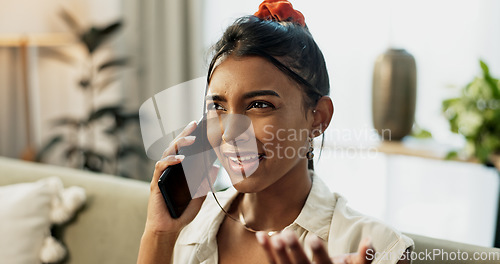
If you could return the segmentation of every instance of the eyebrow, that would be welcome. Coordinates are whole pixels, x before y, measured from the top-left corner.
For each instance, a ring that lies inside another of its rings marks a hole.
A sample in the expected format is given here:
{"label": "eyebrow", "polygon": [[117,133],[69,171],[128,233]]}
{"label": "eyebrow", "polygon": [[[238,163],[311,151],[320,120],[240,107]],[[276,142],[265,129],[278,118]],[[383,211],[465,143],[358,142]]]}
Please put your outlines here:
{"label": "eyebrow", "polygon": [[[252,91],[247,93],[243,95],[243,99],[247,99],[260,96],[275,96],[279,98],[281,98],[279,95],[279,94],[272,90],[258,90],[256,91]],[[207,95],[205,99],[208,100],[219,101],[226,102],[227,101],[225,97],[221,95],[215,95]]]}
{"label": "eyebrow", "polygon": [[224,96],[218,95],[214,94],[216,95],[207,95],[205,98],[206,101],[219,101],[226,102],[226,100]]}

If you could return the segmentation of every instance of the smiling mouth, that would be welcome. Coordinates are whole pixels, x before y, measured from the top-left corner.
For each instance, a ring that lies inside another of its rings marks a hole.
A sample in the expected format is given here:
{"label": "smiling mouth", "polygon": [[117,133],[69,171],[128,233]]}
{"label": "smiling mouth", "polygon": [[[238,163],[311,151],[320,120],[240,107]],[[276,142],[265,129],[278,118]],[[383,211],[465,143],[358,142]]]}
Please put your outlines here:
{"label": "smiling mouth", "polygon": [[256,154],[258,155],[246,156],[228,156],[228,159],[233,162],[238,164],[239,165],[243,165],[243,163],[252,162],[259,160],[259,161],[264,159],[266,155],[262,154]]}
{"label": "smiling mouth", "polygon": [[255,154],[247,153],[246,155],[238,156],[240,155],[235,155],[231,154],[227,155],[226,156],[228,164],[227,168],[232,172],[231,174],[237,176],[241,176],[244,178],[251,176],[258,168],[260,164],[265,158],[265,154]]}

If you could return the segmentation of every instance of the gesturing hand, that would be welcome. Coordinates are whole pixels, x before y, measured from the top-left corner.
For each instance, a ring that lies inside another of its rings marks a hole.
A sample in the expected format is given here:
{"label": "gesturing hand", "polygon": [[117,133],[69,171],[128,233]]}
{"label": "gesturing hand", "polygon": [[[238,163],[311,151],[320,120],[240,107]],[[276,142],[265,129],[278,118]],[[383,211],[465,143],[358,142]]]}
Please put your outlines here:
{"label": "gesturing hand", "polygon": [[[285,264],[294,263],[292,264],[312,263],[307,257],[295,234],[292,231],[286,230],[281,233],[269,237],[265,232],[258,232],[256,235],[259,242],[265,250],[270,264]],[[370,253],[375,253],[369,239],[365,239],[360,242],[357,253],[354,253],[342,255],[331,258],[320,239],[316,237],[309,240],[308,243],[312,250],[314,263],[321,264],[366,264],[371,262],[367,257],[367,250],[371,249]]]}

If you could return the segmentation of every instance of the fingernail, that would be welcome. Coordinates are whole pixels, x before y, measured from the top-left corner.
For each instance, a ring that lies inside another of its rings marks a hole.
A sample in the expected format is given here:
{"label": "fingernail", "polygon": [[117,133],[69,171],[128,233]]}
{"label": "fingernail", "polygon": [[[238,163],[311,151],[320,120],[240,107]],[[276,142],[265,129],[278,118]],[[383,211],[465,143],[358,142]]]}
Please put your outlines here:
{"label": "fingernail", "polygon": [[310,245],[313,250],[317,250],[318,249],[322,246],[322,242],[319,238],[315,236],[315,237],[312,238],[310,242]]}
{"label": "fingernail", "polygon": [[288,230],[286,230],[282,232],[283,241],[288,245],[286,246],[291,246],[295,244],[296,239],[295,235],[292,231]]}
{"label": "fingernail", "polygon": [[175,159],[178,160],[182,160],[186,157],[183,155],[175,155]]}
{"label": "fingernail", "polygon": [[191,121],[188,125],[188,127],[190,127],[194,126],[195,123],[196,125],[196,121],[195,120]]}
{"label": "fingernail", "polygon": [[365,237],[367,238],[364,238],[362,243],[364,246],[365,244],[367,248],[373,247],[372,246],[372,241],[370,237]]}
{"label": "fingernail", "polygon": [[263,245],[264,243],[265,245],[265,238],[266,234],[264,232],[260,231],[258,232],[256,232],[256,237],[258,242]]}
{"label": "fingernail", "polygon": [[196,138],[196,136],[187,136],[184,138],[188,141],[194,141]]}
{"label": "fingernail", "polygon": [[344,256],[338,256],[333,258],[333,263],[338,264],[346,264],[346,257]]}
{"label": "fingernail", "polygon": [[271,243],[276,250],[281,250],[283,247],[283,245],[279,235],[271,237]]}

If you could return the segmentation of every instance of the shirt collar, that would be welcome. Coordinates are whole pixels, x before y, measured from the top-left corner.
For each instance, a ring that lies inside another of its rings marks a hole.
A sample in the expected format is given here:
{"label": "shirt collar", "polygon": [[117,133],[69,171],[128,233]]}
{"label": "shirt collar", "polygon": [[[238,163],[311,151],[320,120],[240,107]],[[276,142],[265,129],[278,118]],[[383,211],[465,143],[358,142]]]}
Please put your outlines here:
{"label": "shirt collar", "polygon": [[[196,218],[188,225],[182,231],[177,242],[184,245],[206,243],[215,240],[219,227],[223,220],[225,215],[216,202],[213,194],[209,193]],[[234,188],[230,188],[222,192],[217,192],[215,195],[222,206],[227,210],[238,193]]]}
{"label": "shirt collar", "polygon": [[312,179],[312,187],[304,206],[296,219],[289,227],[293,229],[295,224],[310,232],[324,240],[327,240],[335,204],[336,200],[333,194],[322,180],[314,171],[310,170],[310,172]]}
{"label": "shirt collar", "polygon": [[[298,226],[317,236],[326,241],[327,240],[336,199],[326,185],[314,171],[310,170],[309,172],[312,178],[312,187],[305,204],[295,221],[285,229],[290,228],[295,230]],[[204,217],[197,217],[187,226],[182,231],[177,243],[181,245],[198,245],[196,250],[198,259],[201,262],[212,256],[217,249],[216,236],[225,215],[218,205],[213,196],[209,194],[206,199],[198,215],[202,215]],[[216,193],[216,196],[222,206],[227,210],[238,193],[234,188],[229,188],[227,191]]]}

